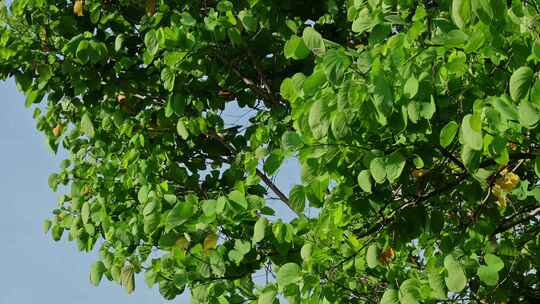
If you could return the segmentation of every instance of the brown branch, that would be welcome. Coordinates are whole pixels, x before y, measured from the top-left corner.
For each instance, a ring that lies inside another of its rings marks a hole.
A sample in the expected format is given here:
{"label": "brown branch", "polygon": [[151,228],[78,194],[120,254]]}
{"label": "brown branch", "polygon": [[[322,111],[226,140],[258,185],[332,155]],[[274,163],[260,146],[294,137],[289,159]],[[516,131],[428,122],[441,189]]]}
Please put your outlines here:
{"label": "brown branch", "polygon": [[269,179],[265,174],[258,169],[256,169],[256,173],[267,186],[278,196],[280,200],[286,204],[297,216],[299,215],[290,204],[290,202],[286,195]]}
{"label": "brown branch", "polygon": [[[284,203],[298,216],[301,215],[295,211],[292,207],[288,198],[265,174],[258,169],[256,169],[256,173],[259,178],[278,196],[280,200]],[[211,130],[207,135],[207,136],[215,139],[227,148],[231,154],[236,154],[236,150],[230,145],[220,136]]]}
{"label": "brown branch", "polygon": [[256,85],[254,81],[247,77],[243,75],[241,71],[235,66],[230,62],[216,52],[216,57],[224,64],[229,67],[232,72],[239,78],[240,78],[245,85],[251,90],[260,98],[264,100],[270,100],[272,107],[277,108],[281,106],[275,99],[273,95],[268,93],[263,89]]}
{"label": "brown branch", "polygon": [[494,236],[498,234],[506,231],[517,225],[521,224],[530,220],[540,214],[540,207],[537,208],[529,212],[520,214],[516,216],[513,216],[509,219],[504,220],[502,224],[498,226],[492,234],[492,236]]}
{"label": "brown branch", "polygon": [[[384,227],[384,226],[392,223],[396,214],[401,210],[411,206],[415,206],[422,202],[427,200],[435,196],[451,190],[462,183],[468,175],[467,173],[463,173],[458,177],[456,181],[426,194],[418,197],[415,201],[408,202],[392,210],[389,217],[384,218],[369,228],[365,231],[356,236],[361,238],[372,234],[378,231]],[[353,231],[357,232],[358,230]]]}
{"label": "brown branch", "polygon": [[270,99],[272,103],[275,107],[281,107],[280,103],[279,102],[275,97],[275,96],[272,91],[270,82],[268,80],[258,63],[250,49],[248,47],[247,52],[247,53],[250,58],[253,65],[258,74],[262,84],[265,88]]}
{"label": "brown branch", "polygon": [[466,171],[466,167],[465,166],[462,162],[446,149],[441,146],[437,147],[437,148],[441,153],[442,154],[447,157],[454,163],[460,167],[461,169]]}

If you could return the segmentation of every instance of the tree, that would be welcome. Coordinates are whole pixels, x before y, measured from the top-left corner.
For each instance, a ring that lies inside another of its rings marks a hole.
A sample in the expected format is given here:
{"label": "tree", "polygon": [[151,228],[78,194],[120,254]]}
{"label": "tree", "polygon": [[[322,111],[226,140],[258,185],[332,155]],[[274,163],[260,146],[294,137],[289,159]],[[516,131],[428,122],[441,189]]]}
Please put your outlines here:
{"label": "tree", "polygon": [[[467,0],[331,0],[321,1],[249,0],[240,1],[14,0],[9,10],[2,4],[0,15],[0,78],[14,77],[28,107],[38,103],[33,113],[53,152],[61,146],[71,154],[48,180],[53,191],[63,184],[68,188],[45,226],[55,241],[65,237],[76,242],[82,252],[99,247],[100,259],[91,267],[90,280],[97,285],[104,276],[133,291],[135,274],[144,272],[148,286],[158,284],[161,295],[170,300],[189,287],[193,303],[275,303],[284,298],[290,303],[440,303],[444,302],[531,303],[540,301],[538,270],[540,263],[540,189],[536,186],[540,172],[540,79],[540,1]],[[284,161],[293,158],[301,164],[301,182],[286,193],[272,179]],[[231,103],[254,112],[246,125],[226,125],[220,113]],[[294,219],[287,223],[267,203],[274,196],[294,213]],[[266,273],[269,280],[254,280],[255,273]],[[308,208],[317,210],[316,216],[306,216]]]}

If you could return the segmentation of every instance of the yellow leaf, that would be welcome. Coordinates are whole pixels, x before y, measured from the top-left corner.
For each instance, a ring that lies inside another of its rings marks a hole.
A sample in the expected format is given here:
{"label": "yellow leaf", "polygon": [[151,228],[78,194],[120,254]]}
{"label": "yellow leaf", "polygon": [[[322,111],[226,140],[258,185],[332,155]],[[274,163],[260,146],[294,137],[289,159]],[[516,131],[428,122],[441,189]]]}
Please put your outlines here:
{"label": "yellow leaf", "polygon": [[518,175],[512,172],[509,172],[496,179],[496,183],[501,189],[507,192],[511,192],[512,190],[516,188],[520,181],[520,179]]}
{"label": "yellow leaf", "polygon": [[55,128],[53,128],[52,132],[55,137],[57,137],[61,134],[63,129],[63,125],[61,124],[57,124]]}
{"label": "yellow leaf", "polygon": [[422,169],[413,169],[412,172],[412,176],[416,178],[422,177],[423,176],[427,174],[428,170]]}
{"label": "yellow leaf", "polygon": [[176,242],[176,246],[177,246],[182,249],[185,250],[188,248],[189,242],[185,237],[180,237]]}
{"label": "yellow leaf", "polygon": [[496,203],[500,208],[505,208],[507,207],[507,203],[506,192],[502,189],[500,185],[496,183],[493,187],[492,191],[493,195],[497,198]]}
{"label": "yellow leaf", "polygon": [[146,3],[146,11],[148,16],[150,16],[154,15],[155,11],[156,0],[147,0]]}
{"label": "yellow leaf", "polygon": [[212,250],[216,248],[217,244],[217,236],[215,233],[211,233],[207,235],[203,242],[203,248],[205,256],[207,254],[209,250]]}
{"label": "yellow leaf", "polygon": [[84,16],[83,9],[84,11],[84,0],[76,0],[74,4],[73,10],[75,15],[78,16]]}
{"label": "yellow leaf", "polygon": [[386,248],[380,252],[379,259],[379,260],[381,263],[386,265],[387,264],[395,258],[395,251],[392,247],[388,247]]}

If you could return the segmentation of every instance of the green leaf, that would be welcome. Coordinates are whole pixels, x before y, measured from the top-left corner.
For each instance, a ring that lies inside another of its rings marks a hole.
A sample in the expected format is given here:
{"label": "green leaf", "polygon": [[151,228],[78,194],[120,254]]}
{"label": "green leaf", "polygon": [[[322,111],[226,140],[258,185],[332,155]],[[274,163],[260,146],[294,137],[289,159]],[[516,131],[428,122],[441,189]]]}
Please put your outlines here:
{"label": "green leaf", "polygon": [[293,35],[285,44],[284,48],[284,52],[285,58],[289,59],[291,58],[296,60],[300,60],[305,58],[309,56],[311,52],[307,47],[303,39],[295,35]]}
{"label": "green leaf", "polygon": [[404,94],[407,98],[411,99],[417,95],[419,87],[419,83],[415,76],[411,76],[406,82],[404,86]]}
{"label": "green leaf", "polygon": [[477,269],[477,274],[482,282],[489,286],[496,286],[498,282],[499,278],[498,272],[491,267],[482,265]]}
{"label": "green leaf", "polygon": [[302,246],[301,251],[301,256],[303,261],[306,262],[310,261],[311,259],[312,254],[313,250],[313,245],[310,243],[306,243]]}
{"label": "green leaf", "polygon": [[445,257],[444,262],[444,266],[447,271],[448,275],[445,280],[448,288],[451,292],[461,292],[465,287],[467,282],[467,278],[464,270],[462,265],[458,259],[452,254],[450,254]]}
{"label": "green leaf", "polygon": [[530,94],[530,101],[537,106],[540,106],[540,80],[536,80],[533,86],[532,87]]}
{"label": "green leaf", "polygon": [[363,191],[368,193],[372,193],[372,186],[370,174],[369,170],[362,170],[359,174],[357,178],[359,186],[360,186]]}
{"label": "green leaf", "polygon": [[[453,21],[460,29],[464,28],[467,23],[469,23],[471,16],[471,0],[458,0],[452,0],[451,15]],[[472,0],[473,2],[478,0]]]}
{"label": "green leaf", "polygon": [[123,34],[119,34],[115,39],[115,43],[114,48],[116,52],[120,51],[121,50],[125,40],[125,35]]}
{"label": "green leaf", "polygon": [[406,163],[406,159],[405,158],[399,151],[396,151],[392,153],[387,157],[385,162],[386,176],[390,183],[394,183],[401,175]]}
{"label": "green leaf", "polygon": [[102,261],[98,261],[91,265],[90,278],[91,283],[95,286],[99,285],[103,275],[106,270],[105,266]]}
{"label": "green leaf", "polygon": [[313,136],[318,139],[320,139],[326,136],[328,132],[329,123],[328,118],[328,108],[325,100],[321,100],[319,99],[313,103],[310,109],[308,123],[312,130]]}
{"label": "green leaf", "polygon": [[303,34],[302,38],[307,48],[317,55],[325,53],[326,49],[325,46],[324,41],[320,33],[317,32],[314,28],[310,27],[306,27],[303,32]]}
{"label": "green leaf", "polygon": [[170,211],[167,217],[167,225],[172,228],[179,226],[189,220],[194,213],[194,204],[189,200],[185,200],[187,201],[182,201],[177,203]]}
{"label": "green leaf", "polygon": [[342,81],[344,75],[351,63],[351,61],[347,55],[342,51],[331,49],[325,55],[322,63],[327,79],[333,83],[338,83]]}
{"label": "green leaf", "polygon": [[451,144],[455,137],[457,133],[458,129],[458,125],[455,121],[451,121],[445,125],[441,130],[440,135],[440,145],[444,148],[448,147]]}
{"label": "green leaf", "polygon": [[388,288],[383,294],[381,298],[380,304],[398,304],[400,303],[397,290],[392,288]]}
{"label": "green leaf", "polygon": [[271,175],[275,174],[280,167],[284,159],[284,155],[280,149],[274,149],[266,159],[263,165],[263,170],[269,174],[270,175]]}
{"label": "green leaf", "polygon": [[289,198],[291,206],[297,213],[301,213],[304,211],[305,207],[306,194],[303,186],[299,185],[294,185],[291,189],[289,193]]}
{"label": "green leaf", "polygon": [[258,299],[257,304],[273,304],[277,294],[276,290],[272,289],[265,289]]}
{"label": "green leaf", "polygon": [[376,182],[377,183],[383,183],[386,179],[386,175],[387,173],[385,159],[381,157],[377,157],[377,158],[372,159],[370,163],[370,172],[373,178]]}
{"label": "green leaf", "polygon": [[43,225],[42,226],[44,233],[48,233],[49,229],[51,228],[52,222],[49,220],[47,219],[43,221]]}
{"label": "green leaf", "polygon": [[373,244],[368,247],[366,255],[366,261],[369,268],[374,268],[380,265],[379,256],[379,248],[377,244]]}
{"label": "green leaf", "polygon": [[520,124],[524,127],[530,129],[534,128],[540,119],[540,114],[537,108],[533,104],[526,100],[522,100],[519,104],[518,108],[519,118]]}
{"label": "green leaf", "polygon": [[467,145],[463,145],[461,153],[461,157],[465,166],[468,170],[472,172],[477,170],[479,168],[481,152],[473,149]]}
{"label": "green leaf", "polygon": [[353,32],[355,32],[359,34],[361,34],[366,31],[370,31],[376,26],[378,22],[377,19],[372,18],[372,17],[369,10],[366,6],[358,14],[358,15],[355,20],[354,20],[351,28]]}
{"label": "green leaf", "polygon": [[478,151],[482,150],[483,144],[481,129],[481,123],[479,118],[468,113],[463,119],[461,129],[462,130],[464,143],[472,149]]}
{"label": "green leaf", "polygon": [[277,282],[281,289],[282,288],[300,281],[302,279],[301,274],[301,268],[295,263],[286,263],[280,267],[277,273]]}
{"label": "green leaf", "polygon": [[435,298],[441,300],[447,299],[447,292],[445,284],[444,277],[442,273],[442,269],[434,267],[430,268],[432,269],[428,269],[428,283],[432,290],[431,295]]}
{"label": "green leaf", "polygon": [[539,176],[540,178],[540,155],[537,155],[535,159],[535,163],[534,166],[535,172],[538,178]]}
{"label": "green leaf", "polygon": [[172,92],[174,90],[175,80],[176,75],[175,75],[174,71],[167,67],[166,67],[161,70],[161,78],[163,85],[163,87],[167,90]]}
{"label": "green leaf", "polygon": [[255,224],[254,229],[253,238],[252,236],[252,241],[254,244],[259,242],[263,240],[264,239],[267,222],[267,219],[261,216],[259,218]]}
{"label": "green leaf", "polygon": [[503,269],[504,267],[504,261],[497,256],[492,254],[487,254],[483,257],[485,261],[488,266],[496,271],[499,271]]}
{"label": "green leaf", "polygon": [[303,84],[303,92],[305,97],[309,97],[314,95],[321,90],[321,88],[327,80],[326,76],[324,72],[319,70],[315,72],[306,78]]}
{"label": "green leaf", "polygon": [[253,32],[257,30],[258,23],[257,20],[253,14],[250,10],[246,10],[244,9],[238,13],[238,17],[240,20],[245,29],[249,32]]}
{"label": "green leaf", "polygon": [[406,279],[401,285],[399,289],[399,297],[400,303],[405,304],[418,304],[421,296],[420,291],[419,283],[417,279]]}
{"label": "green leaf", "polygon": [[145,204],[148,202],[150,189],[149,188],[147,185],[142,185],[144,186],[141,186],[138,192],[138,196],[137,194],[138,199],[141,204]]}
{"label": "green leaf", "polygon": [[303,140],[301,136],[297,133],[292,131],[286,131],[282,136],[282,148],[286,151],[295,151],[300,149],[303,145]]}
{"label": "green leaf", "polygon": [[76,57],[84,64],[88,63],[91,59],[94,56],[92,47],[90,41],[89,41],[85,39],[80,41],[76,50]]}
{"label": "green leaf", "polygon": [[155,283],[158,276],[158,274],[152,269],[148,269],[145,273],[144,278],[145,276],[145,283],[147,284],[148,288],[152,288]]}
{"label": "green leaf", "polygon": [[518,101],[525,97],[531,85],[533,74],[533,70],[529,67],[523,66],[514,71],[510,79],[509,90],[510,88],[510,95],[514,101]]}
{"label": "green leaf", "polygon": [[228,196],[229,200],[237,204],[244,209],[248,208],[248,204],[244,194],[241,192],[237,190],[233,190],[235,191],[230,192]]}
{"label": "green leaf", "polygon": [[285,78],[282,82],[280,86],[280,93],[282,97],[292,103],[293,102],[297,99],[299,94],[299,90],[296,87],[295,83],[292,78]]}
{"label": "green leaf", "polygon": [[511,120],[518,121],[519,119],[519,115],[517,107],[507,96],[504,96],[500,98],[496,98],[492,101],[492,105],[496,111],[500,113],[500,114],[504,120]]}
{"label": "green leaf", "polygon": [[124,287],[128,294],[129,294],[133,292],[135,288],[134,269],[132,265],[128,264],[127,264],[122,268],[121,273],[121,285]]}
{"label": "green leaf", "polygon": [[88,136],[89,138],[93,138],[95,135],[95,131],[94,126],[88,114],[86,113],[82,116],[81,123],[81,128],[82,132]]}
{"label": "green leaf", "polygon": [[43,98],[43,94],[41,94],[39,90],[35,90],[29,89],[30,90],[26,93],[25,106],[25,107],[29,107],[33,104],[35,103],[39,103],[42,99]]}
{"label": "green leaf", "polygon": [[146,47],[149,53],[153,56],[155,56],[159,50],[159,43],[156,31],[152,29],[145,34],[144,41]]}
{"label": "green leaf", "polygon": [[84,202],[81,208],[81,218],[84,224],[86,224],[89,222],[90,216],[90,205],[87,201],[85,202]]}
{"label": "green leaf", "polygon": [[349,131],[349,127],[347,124],[347,119],[346,115],[344,111],[335,111],[333,114],[331,122],[331,129],[333,134],[335,138],[340,139],[344,138],[348,135]]}
{"label": "green leaf", "polygon": [[177,129],[177,133],[181,136],[182,139],[187,140],[189,137],[189,133],[186,127],[185,122],[183,118],[182,118],[178,120],[176,128]]}
{"label": "green leaf", "polygon": [[172,116],[173,113],[179,116],[181,116],[184,114],[184,110],[186,105],[186,97],[179,94],[173,94],[168,97],[167,105],[165,109],[165,116],[168,117]]}

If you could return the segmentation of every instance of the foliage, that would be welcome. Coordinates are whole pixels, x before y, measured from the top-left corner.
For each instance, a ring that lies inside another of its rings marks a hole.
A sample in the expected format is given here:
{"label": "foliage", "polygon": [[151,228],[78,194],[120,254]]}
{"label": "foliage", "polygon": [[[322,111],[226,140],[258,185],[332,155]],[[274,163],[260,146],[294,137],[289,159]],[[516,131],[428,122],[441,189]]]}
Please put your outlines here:
{"label": "foliage", "polygon": [[[67,149],[69,157],[49,180],[50,188],[67,187],[45,228],[56,241],[63,237],[75,241],[83,252],[99,246],[100,258],[92,267],[89,278],[94,285],[104,277],[134,291],[134,276],[142,271],[149,286],[157,284],[163,297],[171,299],[189,288],[193,303],[276,303],[285,298],[290,303],[434,303],[446,301],[533,303],[540,301],[537,270],[540,265],[539,209],[540,81],[540,2],[519,0],[327,0],[323,1],[245,0],[240,1],[14,0],[9,11],[2,5],[0,12],[0,77],[14,77],[29,106],[36,104],[34,115],[52,150]],[[285,160],[296,158],[302,167],[301,182],[286,195],[272,180]],[[246,125],[227,125],[220,113],[231,103],[255,112]],[[286,223],[267,203],[275,195],[296,214],[294,219]],[[255,280],[255,274],[265,272],[271,278]]]}

